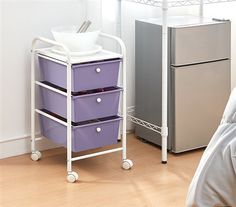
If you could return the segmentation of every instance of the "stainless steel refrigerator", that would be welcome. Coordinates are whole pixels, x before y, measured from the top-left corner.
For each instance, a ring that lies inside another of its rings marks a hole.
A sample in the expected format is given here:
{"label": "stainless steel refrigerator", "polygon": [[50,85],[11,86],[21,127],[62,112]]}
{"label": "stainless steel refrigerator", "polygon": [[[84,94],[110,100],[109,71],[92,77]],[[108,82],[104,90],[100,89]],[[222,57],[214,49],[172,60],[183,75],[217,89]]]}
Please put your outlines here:
{"label": "stainless steel refrigerator", "polygon": [[[230,65],[231,45],[231,25],[230,21],[222,20],[202,19],[198,17],[190,16],[181,16],[177,17],[170,17],[168,21],[169,29],[169,50],[168,48],[169,69],[168,73],[169,83],[168,87],[169,99],[168,116],[169,126],[168,149],[175,153],[177,153],[207,146],[219,123],[229,96],[231,87]],[[136,20],[135,27],[135,59],[136,117],[161,126],[161,108],[162,42],[161,34],[162,28],[160,19],[145,19],[143,20]],[[158,145],[161,145],[161,135],[137,125],[135,129],[135,135]]]}

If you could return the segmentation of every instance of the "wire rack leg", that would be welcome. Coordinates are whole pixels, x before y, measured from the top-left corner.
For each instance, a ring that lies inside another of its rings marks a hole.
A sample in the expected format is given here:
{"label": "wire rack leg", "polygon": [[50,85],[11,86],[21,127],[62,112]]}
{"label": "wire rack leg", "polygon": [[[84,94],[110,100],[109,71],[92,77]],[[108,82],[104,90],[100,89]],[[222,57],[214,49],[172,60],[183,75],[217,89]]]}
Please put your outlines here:
{"label": "wire rack leg", "polygon": [[168,4],[167,0],[163,0],[162,15],[162,19],[163,23],[162,28],[162,128],[161,132],[162,138],[162,162],[163,164],[167,163],[167,148],[168,128],[168,124],[167,120],[168,112],[168,27],[167,22],[168,8]]}

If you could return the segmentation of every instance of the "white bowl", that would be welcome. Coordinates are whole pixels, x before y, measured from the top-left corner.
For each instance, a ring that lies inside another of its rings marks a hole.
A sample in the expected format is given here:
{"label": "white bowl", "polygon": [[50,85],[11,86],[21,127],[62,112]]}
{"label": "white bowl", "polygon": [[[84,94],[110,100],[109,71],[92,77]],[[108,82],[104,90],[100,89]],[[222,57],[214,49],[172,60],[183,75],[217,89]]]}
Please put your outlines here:
{"label": "white bowl", "polygon": [[52,28],[52,30],[51,31],[56,41],[63,44],[68,47],[68,49],[72,52],[84,52],[89,51],[94,49],[99,35],[100,31],[96,30],[96,31],[87,32],[83,33],[77,33],[78,27],[74,26],[62,26],[60,27]]}

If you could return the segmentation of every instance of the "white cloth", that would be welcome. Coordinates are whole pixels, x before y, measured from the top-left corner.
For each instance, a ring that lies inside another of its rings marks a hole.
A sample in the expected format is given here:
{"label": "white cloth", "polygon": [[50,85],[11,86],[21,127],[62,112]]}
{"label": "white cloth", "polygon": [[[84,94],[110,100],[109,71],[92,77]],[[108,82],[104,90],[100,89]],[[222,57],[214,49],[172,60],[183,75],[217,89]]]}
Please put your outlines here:
{"label": "white cloth", "polygon": [[227,206],[236,207],[236,89],[234,89],[231,95],[227,105],[220,125],[214,135],[203,155],[199,165],[191,183],[189,189],[186,202],[186,207],[202,207]]}

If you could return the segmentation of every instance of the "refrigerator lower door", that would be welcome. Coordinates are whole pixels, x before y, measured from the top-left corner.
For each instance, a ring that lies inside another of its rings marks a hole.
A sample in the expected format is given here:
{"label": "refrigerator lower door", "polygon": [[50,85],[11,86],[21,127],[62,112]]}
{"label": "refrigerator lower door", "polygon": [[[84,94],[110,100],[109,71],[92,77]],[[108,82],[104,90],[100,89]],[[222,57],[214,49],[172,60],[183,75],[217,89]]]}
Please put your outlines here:
{"label": "refrigerator lower door", "polygon": [[170,133],[173,134],[172,141],[172,151],[176,153],[182,152],[202,147],[207,146],[211,138],[220,122],[222,115],[230,93],[230,60],[219,61],[182,67],[171,67],[172,79],[172,99],[173,105],[171,110],[174,117],[172,118],[173,130],[175,130]]}

